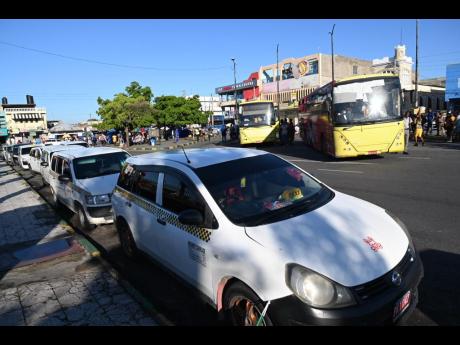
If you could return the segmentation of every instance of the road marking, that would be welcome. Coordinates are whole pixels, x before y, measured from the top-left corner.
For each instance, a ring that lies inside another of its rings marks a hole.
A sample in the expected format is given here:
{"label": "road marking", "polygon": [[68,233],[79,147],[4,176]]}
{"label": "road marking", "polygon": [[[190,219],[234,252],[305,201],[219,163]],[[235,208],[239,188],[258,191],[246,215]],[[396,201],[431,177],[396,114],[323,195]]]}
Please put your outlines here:
{"label": "road marking", "polygon": [[293,160],[288,160],[291,162],[308,162],[317,163],[336,164],[346,164],[365,165],[373,165],[377,163],[365,162],[350,162],[342,161],[338,162],[330,161],[319,161],[304,159],[306,160],[298,159],[300,160],[295,159]]}
{"label": "road marking", "polygon": [[354,173],[362,174],[364,172],[360,171],[356,171],[342,170],[325,169],[318,169],[316,170],[326,171],[337,172]]}
{"label": "road marking", "polygon": [[334,164],[348,164],[365,165],[373,165],[377,163],[365,162],[351,162],[341,161],[339,162],[327,162],[325,163]]}
{"label": "road marking", "polygon": [[288,159],[289,161],[294,162],[308,162],[319,163],[323,163],[322,161],[318,161],[305,159],[294,159],[292,160]]}
{"label": "road marking", "polygon": [[428,160],[432,158],[428,157],[397,157],[400,159],[423,159]]}

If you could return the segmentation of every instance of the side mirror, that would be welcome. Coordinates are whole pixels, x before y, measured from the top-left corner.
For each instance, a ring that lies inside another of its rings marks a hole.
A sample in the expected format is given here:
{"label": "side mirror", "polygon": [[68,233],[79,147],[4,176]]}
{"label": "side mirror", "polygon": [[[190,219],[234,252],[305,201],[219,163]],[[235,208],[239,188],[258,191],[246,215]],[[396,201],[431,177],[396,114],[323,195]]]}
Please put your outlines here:
{"label": "side mirror", "polygon": [[189,225],[194,225],[199,226],[203,225],[204,221],[203,216],[198,210],[192,209],[188,209],[183,211],[178,215],[178,219],[182,224]]}
{"label": "side mirror", "polygon": [[41,162],[40,165],[44,167],[47,167],[48,165],[48,163],[46,162]]}
{"label": "side mirror", "polygon": [[59,181],[64,182],[68,182],[72,179],[68,176],[64,175],[60,175],[58,178]]}

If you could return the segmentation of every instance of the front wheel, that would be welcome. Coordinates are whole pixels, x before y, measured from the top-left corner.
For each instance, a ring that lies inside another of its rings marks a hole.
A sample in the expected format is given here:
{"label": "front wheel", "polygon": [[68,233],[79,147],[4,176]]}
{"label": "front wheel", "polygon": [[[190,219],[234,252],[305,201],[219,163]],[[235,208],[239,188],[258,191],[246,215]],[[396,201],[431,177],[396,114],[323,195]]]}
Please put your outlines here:
{"label": "front wheel", "polygon": [[250,288],[241,282],[237,282],[232,284],[225,292],[223,298],[223,305],[226,321],[235,326],[272,326],[273,324],[267,312],[264,317],[261,317],[265,304]]}

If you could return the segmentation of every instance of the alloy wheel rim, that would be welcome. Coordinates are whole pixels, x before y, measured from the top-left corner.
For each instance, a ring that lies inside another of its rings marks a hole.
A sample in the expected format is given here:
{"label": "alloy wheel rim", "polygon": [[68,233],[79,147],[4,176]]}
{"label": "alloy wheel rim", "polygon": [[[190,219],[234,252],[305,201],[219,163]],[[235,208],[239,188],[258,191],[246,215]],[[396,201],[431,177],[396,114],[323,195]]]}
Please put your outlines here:
{"label": "alloy wheel rim", "polygon": [[[244,326],[257,326],[257,322],[261,316],[261,312],[257,307],[254,302],[247,298],[240,296],[238,296],[231,300],[230,309],[232,317],[232,321],[237,325]],[[265,318],[262,318],[261,326],[266,326]]]}

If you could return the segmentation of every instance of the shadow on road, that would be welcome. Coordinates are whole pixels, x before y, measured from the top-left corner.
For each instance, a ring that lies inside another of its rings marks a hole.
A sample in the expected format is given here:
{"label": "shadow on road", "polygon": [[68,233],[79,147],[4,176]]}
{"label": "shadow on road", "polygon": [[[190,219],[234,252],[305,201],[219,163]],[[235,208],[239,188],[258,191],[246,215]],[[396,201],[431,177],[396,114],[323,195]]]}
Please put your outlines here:
{"label": "shadow on road", "polygon": [[425,275],[419,287],[420,298],[419,309],[439,325],[460,325],[460,300],[458,293],[460,290],[460,255],[438,250],[430,249],[419,252],[424,266]]}

